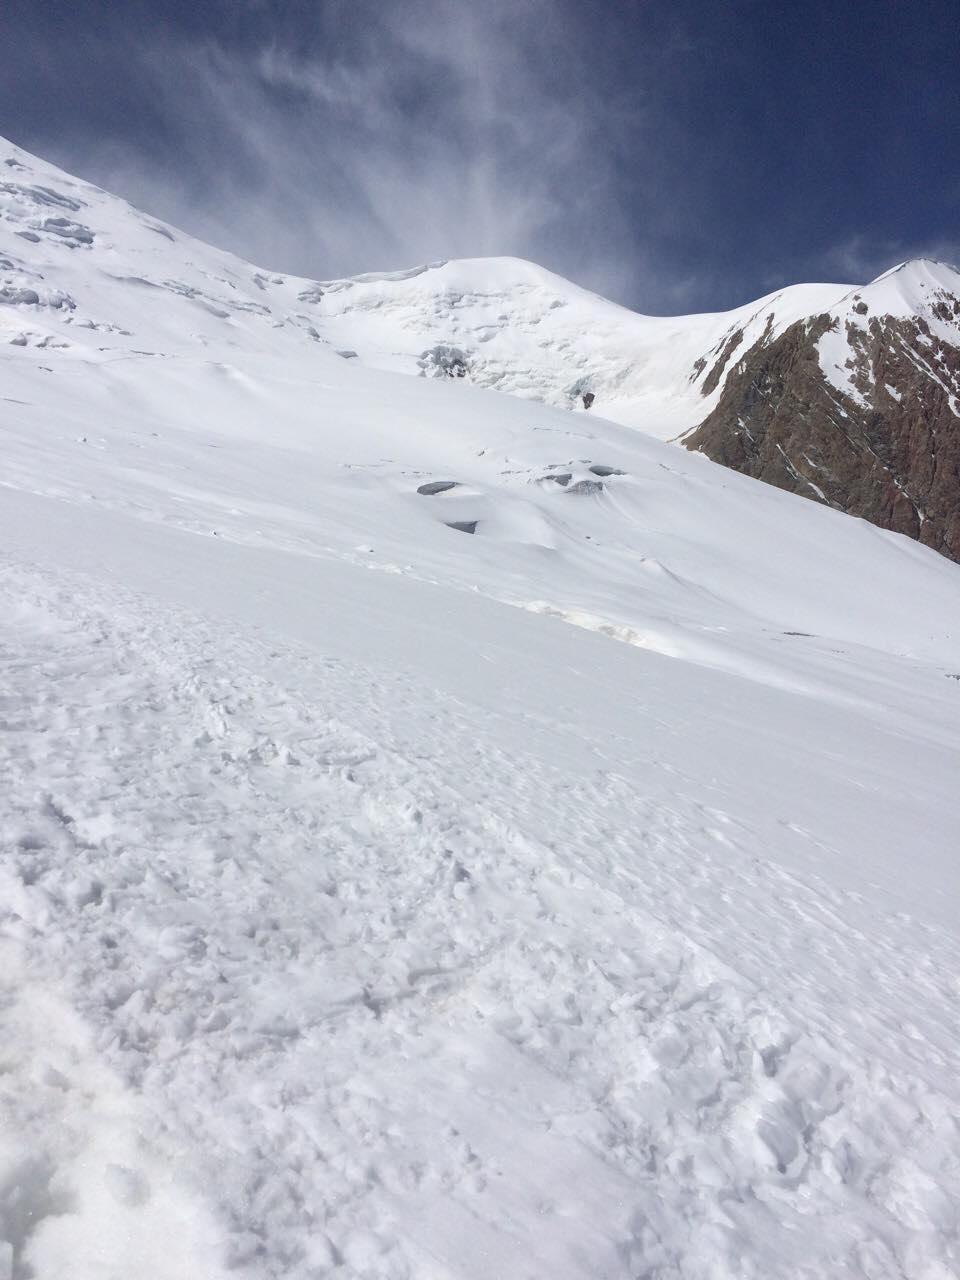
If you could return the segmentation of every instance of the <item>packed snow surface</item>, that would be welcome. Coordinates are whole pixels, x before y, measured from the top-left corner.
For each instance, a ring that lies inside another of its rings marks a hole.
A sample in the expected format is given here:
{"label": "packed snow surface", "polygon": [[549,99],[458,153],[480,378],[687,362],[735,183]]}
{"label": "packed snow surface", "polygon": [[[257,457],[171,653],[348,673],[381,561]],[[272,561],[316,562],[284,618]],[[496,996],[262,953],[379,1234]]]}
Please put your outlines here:
{"label": "packed snow surface", "polygon": [[[375,367],[326,301],[415,289],[435,268],[324,286],[273,276],[198,243],[5,144],[0,229],[0,431],[0,660],[3,664],[0,838],[0,1273],[16,1280],[354,1279],[359,1280],[764,1280],[846,1276],[946,1280],[960,1269],[960,861],[960,574],[926,548],[722,469],[600,417]],[[581,292],[524,263],[491,266],[490,287],[523,314],[522,281],[575,298]],[[476,264],[448,264],[452,289],[483,281]],[[428,324],[409,294],[410,326]]]}

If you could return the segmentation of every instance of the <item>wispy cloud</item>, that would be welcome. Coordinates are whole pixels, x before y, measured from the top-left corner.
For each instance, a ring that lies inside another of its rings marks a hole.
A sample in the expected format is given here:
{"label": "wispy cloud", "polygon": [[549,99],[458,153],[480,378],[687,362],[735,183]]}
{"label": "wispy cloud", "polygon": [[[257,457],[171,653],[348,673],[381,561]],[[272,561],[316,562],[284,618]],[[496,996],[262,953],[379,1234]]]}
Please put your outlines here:
{"label": "wispy cloud", "polygon": [[[925,115],[903,97],[912,82],[897,61],[878,79],[871,52],[856,92],[864,118],[869,102],[876,117],[866,138],[854,128],[829,57],[838,48],[833,11],[822,14],[821,45],[801,56],[791,27],[753,4],[755,22],[735,24],[724,6],[652,0],[622,6],[572,0],[207,0],[191,8],[176,0],[130,0],[122,6],[75,0],[71,25],[50,6],[24,3],[12,58],[0,80],[0,108],[13,139],[196,234],[270,268],[323,278],[450,257],[493,255],[525,256],[638,309],[665,312],[735,305],[802,278],[861,281],[918,252],[957,260],[960,250],[952,231],[960,188],[948,181],[951,132],[942,111]],[[917,23],[913,59],[930,84],[927,23]],[[904,175],[911,164],[926,175],[922,218]],[[888,171],[897,176],[890,201],[877,198]],[[939,141],[928,165],[916,143]],[[948,232],[923,238],[922,226]]]}
{"label": "wispy cloud", "polygon": [[639,127],[638,111],[606,102],[576,23],[557,23],[558,5],[537,0],[482,9],[422,0],[412,4],[381,6],[377,19],[357,29],[347,47],[314,38],[303,50],[275,38],[242,48],[157,34],[130,50],[139,83],[168,130],[164,145],[148,156],[136,147],[88,138],[82,159],[91,175],[174,222],[273,268],[330,276],[445,257],[506,254],[533,258],[613,296],[635,296],[652,264],[645,264],[622,193],[617,154],[626,133]]}
{"label": "wispy cloud", "polygon": [[854,283],[867,283],[899,262],[920,257],[930,258],[953,264],[960,262],[960,240],[937,237],[899,240],[863,233],[856,234],[829,246],[818,255],[817,262],[824,265],[836,278]]}

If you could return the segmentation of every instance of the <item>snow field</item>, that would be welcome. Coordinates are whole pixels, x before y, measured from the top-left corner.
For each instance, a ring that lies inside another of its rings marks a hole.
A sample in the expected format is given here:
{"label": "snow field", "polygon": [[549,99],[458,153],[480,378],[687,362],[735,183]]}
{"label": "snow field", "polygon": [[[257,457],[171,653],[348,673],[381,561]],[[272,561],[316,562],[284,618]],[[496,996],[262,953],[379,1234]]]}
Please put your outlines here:
{"label": "snow field", "polygon": [[[117,1275],[149,1254],[160,1231],[173,1233],[210,1274],[404,1276],[681,1276],[950,1275],[957,1253],[956,940],[939,928],[896,917],[870,897],[787,871],[762,856],[751,823],[694,795],[666,760],[626,776],[602,767],[573,775],[510,743],[501,717],[429,689],[421,678],[375,671],[220,627],[76,577],[13,568],[4,575],[8,703],[5,716],[5,927],[45,997],[14,1000],[11,1033],[37,1045],[37,1064],[64,1120],[55,1144],[43,1128],[29,1214],[4,1204],[14,1275]],[[600,726],[557,719],[589,753]],[[13,1103],[37,1105],[36,1081],[15,1076]],[[76,1009],[89,1033],[63,1031],[62,1001]],[[186,1274],[170,1251],[149,1275]],[[648,796],[643,777],[658,774],[670,800]]]}

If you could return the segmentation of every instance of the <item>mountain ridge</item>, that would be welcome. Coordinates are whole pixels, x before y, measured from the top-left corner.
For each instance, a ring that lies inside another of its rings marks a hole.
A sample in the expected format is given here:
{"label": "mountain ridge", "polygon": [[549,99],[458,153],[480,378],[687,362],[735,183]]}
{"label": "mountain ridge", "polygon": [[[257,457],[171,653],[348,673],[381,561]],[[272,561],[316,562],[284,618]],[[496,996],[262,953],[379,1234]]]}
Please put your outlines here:
{"label": "mountain ridge", "polygon": [[717,405],[684,443],[737,470],[917,539],[954,560],[960,560],[960,274],[946,264],[920,258],[898,266],[840,300],[836,306],[749,350],[726,383]]}
{"label": "mountain ridge", "polygon": [[[6,143],[4,148],[0,201],[5,255],[0,263],[0,334],[15,345],[76,352],[96,333],[96,358],[111,359],[139,351],[138,325],[146,305],[166,350],[201,354],[215,342],[218,321],[228,347],[265,361],[313,346],[374,369],[459,381],[618,422],[662,440],[679,441],[729,467],[923,541],[953,559],[960,558],[960,372],[960,275],[947,265],[920,258],[896,265],[865,286],[800,283],[728,311],[673,317],[643,316],[523,259],[459,259],[332,280],[314,280],[267,271],[213,248]],[[931,364],[924,352],[929,341],[938,344]]]}

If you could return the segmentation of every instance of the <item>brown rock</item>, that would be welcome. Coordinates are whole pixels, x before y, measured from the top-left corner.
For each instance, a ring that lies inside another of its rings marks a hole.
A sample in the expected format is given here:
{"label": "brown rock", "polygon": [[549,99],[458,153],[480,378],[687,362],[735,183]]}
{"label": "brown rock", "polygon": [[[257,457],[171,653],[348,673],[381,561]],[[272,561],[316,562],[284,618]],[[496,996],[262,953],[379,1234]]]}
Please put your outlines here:
{"label": "brown rock", "polygon": [[[960,325],[956,346],[933,334],[923,317],[870,316],[865,327],[847,321],[851,393],[838,390],[823,374],[816,345],[826,329],[841,322],[824,315],[796,323],[771,342],[761,338],[729,372],[717,407],[683,443],[735,469],[914,538],[960,562]],[[956,322],[960,301],[946,294],[930,309],[941,319]],[[868,310],[862,303],[852,309],[862,316]]]}

